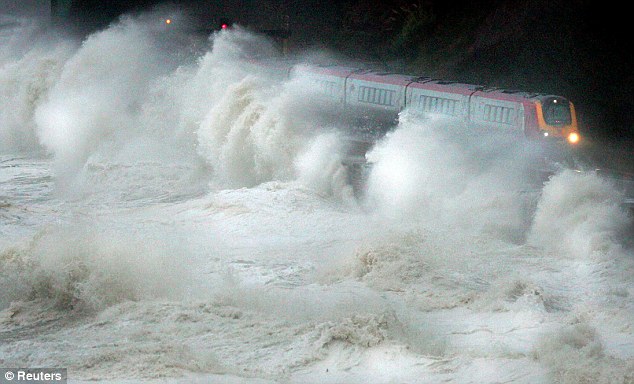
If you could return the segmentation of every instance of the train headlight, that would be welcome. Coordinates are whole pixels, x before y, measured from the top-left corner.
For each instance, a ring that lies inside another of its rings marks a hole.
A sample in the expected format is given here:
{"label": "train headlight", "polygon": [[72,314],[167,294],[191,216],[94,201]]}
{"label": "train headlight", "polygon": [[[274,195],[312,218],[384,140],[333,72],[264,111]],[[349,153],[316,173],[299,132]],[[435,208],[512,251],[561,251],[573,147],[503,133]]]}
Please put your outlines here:
{"label": "train headlight", "polygon": [[578,143],[580,139],[579,133],[573,132],[569,134],[567,140],[568,138],[569,143],[574,144]]}

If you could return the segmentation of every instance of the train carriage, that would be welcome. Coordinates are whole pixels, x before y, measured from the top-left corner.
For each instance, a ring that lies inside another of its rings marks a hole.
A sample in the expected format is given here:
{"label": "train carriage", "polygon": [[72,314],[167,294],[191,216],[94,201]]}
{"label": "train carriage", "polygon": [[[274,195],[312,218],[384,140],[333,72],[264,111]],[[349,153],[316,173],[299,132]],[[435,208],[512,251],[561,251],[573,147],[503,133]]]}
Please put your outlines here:
{"label": "train carriage", "polygon": [[416,77],[410,76],[368,71],[362,71],[360,72],[354,72],[348,77],[346,87],[346,106],[352,108],[360,108],[368,110],[384,112],[392,114],[397,114],[405,108],[405,96],[406,88]]}
{"label": "train carriage", "polygon": [[407,108],[413,113],[419,115],[433,115],[466,123],[468,119],[469,97],[475,89],[466,84],[462,84],[426,78],[419,78],[415,81],[408,85],[406,93],[407,97]]}
{"label": "train carriage", "polygon": [[470,98],[469,122],[476,127],[498,133],[503,133],[514,134],[520,136],[526,136],[526,124],[524,104],[530,103],[528,100],[518,95],[508,94],[494,90],[483,89],[475,92]]}
{"label": "train carriage", "polygon": [[340,66],[316,66],[298,65],[293,68],[292,73],[292,77],[305,79],[312,86],[317,93],[332,101],[338,105],[343,106],[346,102],[346,84],[348,77],[358,69]]}

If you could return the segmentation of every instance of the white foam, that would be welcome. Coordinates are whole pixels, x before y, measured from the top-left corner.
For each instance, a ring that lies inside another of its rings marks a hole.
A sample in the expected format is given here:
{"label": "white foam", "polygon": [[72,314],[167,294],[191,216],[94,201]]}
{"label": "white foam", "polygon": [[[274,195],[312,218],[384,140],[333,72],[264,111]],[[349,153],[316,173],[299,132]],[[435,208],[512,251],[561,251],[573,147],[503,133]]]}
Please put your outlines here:
{"label": "white foam", "polygon": [[187,281],[185,270],[175,250],[166,243],[154,242],[152,246],[136,240],[132,236],[114,231],[90,229],[74,226],[42,233],[25,249],[10,248],[2,253],[2,268],[4,272],[1,280],[2,292],[0,303],[4,306],[13,301],[27,301],[34,298],[49,300],[62,308],[85,308],[91,310],[100,310],[117,303],[128,300],[145,300],[161,298],[181,298],[185,288],[181,283]]}
{"label": "white foam", "polygon": [[611,183],[592,173],[582,173],[566,170],[552,177],[545,187],[538,205],[530,235],[530,242],[561,254],[583,259],[596,256],[601,257],[620,251],[620,237],[627,228],[630,219],[621,205],[623,197]]}
{"label": "white foam", "polygon": [[401,114],[398,128],[386,136],[367,157],[374,165],[369,181],[368,199],[388,216],[399,221],[425,221],[435,226],[441,224],[453,227],[458,232],[480,233],[489,232],[499,236],[512,236],[522,230],[522,201],[520,195],[524,164],[520,161],[514,161],[517,149],[509,144],[515,140],[513,136],[500,136],[498,140],[490,140],[494,137],[473,134],[466,131],[461,122],[451,121],[436,118],[420,119],[407,112]]}
{"label": "white foam", "polygon": [[138,109],[148,91],[151,80],[160,73],[160,61],[153,43],[141,26],[131,20],[125,20],[121,23],[88,37],[76,54],[65,63],[61,76],[49,93],[47,100],[37,107],[36,118],[40,142],[54,154],[58,167],[59,176],[76,173],[84,164],[88,157],[117,132],[127,132],[135,129]]}
{"label": "white foam", "polygon": [[[36,132],[35,111],[46,99],[50,90],[60,77],[64,63],[73,52],[75,48],[73,43],[60,40],[44,41],[24,37],[24,52],[16,53],[15,57],[7,58],[5,63],[0,63],[0,151],[9,152],[31,151],[39,149],[39,144]],[[10,47],[3,46],[3,52],[10,51]]]}

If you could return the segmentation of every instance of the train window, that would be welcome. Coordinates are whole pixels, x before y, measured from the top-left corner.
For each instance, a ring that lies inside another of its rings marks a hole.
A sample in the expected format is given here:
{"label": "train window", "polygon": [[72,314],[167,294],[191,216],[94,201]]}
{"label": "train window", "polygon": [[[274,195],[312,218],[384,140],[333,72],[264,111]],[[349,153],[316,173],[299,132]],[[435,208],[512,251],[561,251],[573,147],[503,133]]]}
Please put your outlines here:
{"label": "train window", "polygon": [[336,91],[337,85],[335,82],[324,80],[317,80],[315,81],[317,85],[320,89],[321,89],[322,93],[328,96],[333,97],[336,95]]}
{"label": "train window", "polygon": [[358,97],[358,101],[368,103],[389,106],[393,105],[395,91],[384,89],[380,89],[371,87],[361,86],[359,92]]}
{"label": "train window", "polygon": [[493,122],[497,121],[496,120],[497,113],[498,107],[496,106],[487,105],[485,108],[485,120]]}
{"label": "train window", "polygon": [[551,99],[544,103],[543,113],[545,122],[549,125],[567,125],[572,123],[570,108],[568,102],[556,102],[556,99]]}
{"label": "train window", "polygon": [[455,116],[456,112],[457,101],[450,99],[421,95],[419,98],[418,107],[421,112],[426,112],[442,114],[451,116]]}
{"label": "train window", "polygon": [[516,116],[515,109],[510,108],[506,107],[496,106],[485,104],[483,112],[483,120],[493,122],[505,124],[516,124]]}
{"label": "train window", "polygon": [[392,100],[395,93],[393,91],[389,91],[385,90],[386,96],[386,102],[385,100],[386,105],[393,105],[393,100]]}

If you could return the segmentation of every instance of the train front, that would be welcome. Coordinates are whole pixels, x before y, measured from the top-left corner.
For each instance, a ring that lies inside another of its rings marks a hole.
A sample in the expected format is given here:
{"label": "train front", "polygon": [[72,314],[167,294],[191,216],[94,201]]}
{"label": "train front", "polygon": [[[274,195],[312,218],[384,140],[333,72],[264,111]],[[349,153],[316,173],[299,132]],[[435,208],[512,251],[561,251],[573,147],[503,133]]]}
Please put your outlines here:
{"label": "train front", "polygon": [[578,129],[577,119],[574,106],[569,100],[559,96],[545,96],[540,98],[536,102],[537,127],[540,136],[549,139],[565,139],[569,144],[574,146],[580,144],[581,138]]}
{"label": "train front", "polygon": [[542,138],[540,147],[543,158],[548,164],[541,163],[541,169],[546,170],[542,175],[546,179],[558,168],[555,164],[564,164],[568,167],[579,171],[590,169],[608,180],[624,194],[624,203],[634,214],[634,174],[631,169],[625,170],[607,160],[607,156],[601,156],[610,149],[596,143],[591,144],[587,139],[585,145],[578,130],[577,119],[574,106],[568,99],[558,96],[542,96],[535,101],[537,122],[536,126],[538,134]]}

